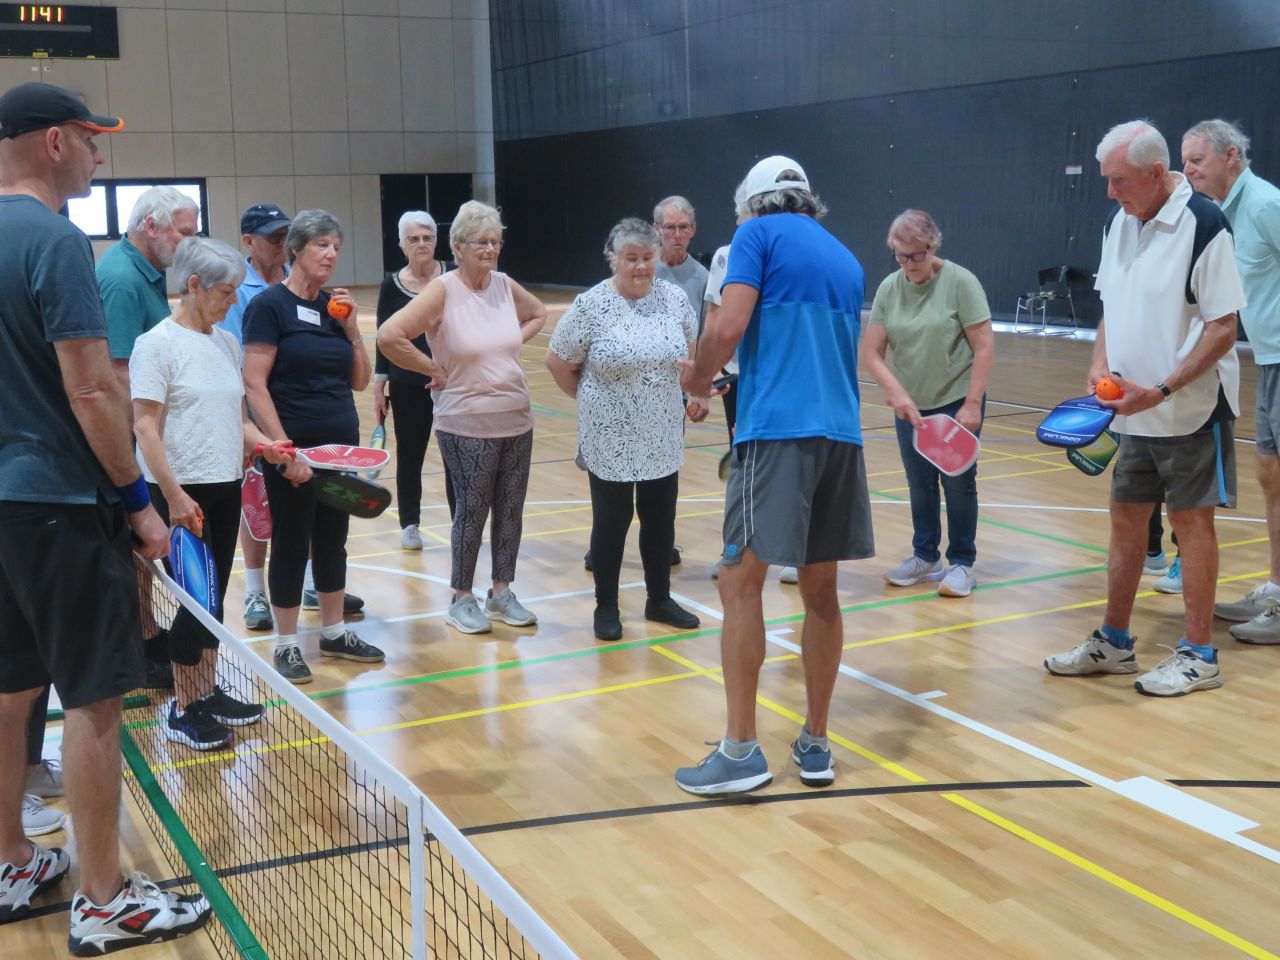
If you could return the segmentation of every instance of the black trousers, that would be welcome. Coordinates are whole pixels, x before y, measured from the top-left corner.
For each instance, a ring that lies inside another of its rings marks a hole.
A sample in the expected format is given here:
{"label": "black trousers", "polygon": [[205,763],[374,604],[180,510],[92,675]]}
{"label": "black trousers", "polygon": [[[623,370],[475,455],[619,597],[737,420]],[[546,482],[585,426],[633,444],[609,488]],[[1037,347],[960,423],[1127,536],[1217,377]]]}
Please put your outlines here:
{"label": "black trousers", "polygon": [[50,687],[46,686],[32,705],[27,727],[27,765],[38,765],[42,759],[45,732],[50,694]]}
{"label": "black trousers", "polygon": [[590,543],[597,604],[616,604],[618,600],[619,575],[626,538],[634,513],[638,514],[640,523],[639,544],[647,592],[650,600],[661,601],[669,598],[671,557],[675,540],[674,526],[678,493],[678,472],[653,480],[633,482],[606,481],[589,472],[593,522]]}
{"label": "black trousers", "polygon": [[[419,525],[421,516],[422,470],[433,421],[434,404],[431,391],[419,385],[389,380],[388,387],[397,459],[396,474],[397,504],[400,526]],[[455,514],[456,500],[447,464],[445,468],[445,490],[451,518]]]}
{"label": "black trousers", "polygon": [[[1147,554],[1153,556],[1158,553],[1163,553],[1163,527],[1161,511],[1162,502],[1157,502],[1154,507],[1149,524]],[[1172,543],[1177,547],[1176,531],[1172,536]]]}
{"label": "black trousers", "polygon": [[[213,616],[221,623],[223,619],[223,602],[234,560],[240,524],[241,498],[241,485],[239,481],[184,485],[183,490],[200,506],[204,519],[202,538],[212,551],[218,578],[217,606]],[[184,606],[179,609],[169,630],[169,659],[180,666],[195,666],[200,662],[204,649],[217,649],[218,641]],[[164,522],[170,524],[169,506],[158,485],[149,484],[152,501]]]}
{"label": "black trousers", "polygon": [[351,517],[342,511],[319,504],[309,485],[294,486],[274,466],[266,464],[264,472],[273,525],[268,573],[268,586],[273,605],[282,608],[298,607],[301,603],[305,570],[309,553],[312,562],[316,592],[333,592],[345,589],[347,555],[345,547]]}

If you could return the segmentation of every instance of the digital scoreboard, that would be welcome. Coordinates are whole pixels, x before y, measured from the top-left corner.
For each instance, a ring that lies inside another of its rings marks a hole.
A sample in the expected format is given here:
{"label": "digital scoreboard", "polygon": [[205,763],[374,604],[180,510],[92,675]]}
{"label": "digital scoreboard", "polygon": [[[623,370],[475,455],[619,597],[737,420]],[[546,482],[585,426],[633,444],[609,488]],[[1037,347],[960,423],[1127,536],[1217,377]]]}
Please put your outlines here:
{"label": "digital scoreboard", "polygon": [[117,12],[114,7],[0,3],[0,56],[30,58],[119,59]]}

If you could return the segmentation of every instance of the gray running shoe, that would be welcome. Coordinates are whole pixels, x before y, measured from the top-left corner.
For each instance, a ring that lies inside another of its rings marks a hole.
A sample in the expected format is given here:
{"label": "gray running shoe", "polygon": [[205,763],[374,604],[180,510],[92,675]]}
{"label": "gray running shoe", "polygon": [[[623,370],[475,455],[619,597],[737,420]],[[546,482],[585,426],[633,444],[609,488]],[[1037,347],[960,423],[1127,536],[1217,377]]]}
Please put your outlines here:
{"label": "gray running shoe", "polygon": [[930,582],[942,580],[946,574],[946,565],[941,559],[931,564],[913,555],[884,574],[885,580],[889,583],[896,586],[910,586],[923,582]]}
{"label": "gray running shoe", "polygon": [[697,795],[728,795],[748,792],[771,783],[772,777],[767,761],[757,743],[746,757],[737,761],[721,751],[719,742],[708,741],[714,748],[696,767],[679,768],[675,775],[676,785],[689,793]]}
{"label": "gray running shoe", "polygon": [[420,530],[418,524],[412,524],[404,527],[401,532],[400,538],[400,542],[402,549],[412,551],[421,551],[423,548],[423,542]]}
{"label": "gray running shoe", "polygon": [[1258,645],[1280,645],[1280,607],[1274,603],[1249,622],[1235,624],[1229,628],[1229,634],[1239,642]]}
{"label": "gray running shoe", "polygon": [[1241,600],[1214,604],[1214,616],[1228,621],[1245,622],[1253,620],[1265,612],[1275,607],[1280,598],[1269,592],[1264,585],[1251,589]]}
{"label": "gray running shoe", "polygon": [[266,594],[260,591],[249,592],[245,597],[244,620],[247,630],[270,630],[274,626],[270,608]]}
{"label": "gray running shoe", "polygon": [[490,632],[492,628],[488,618],[473,595],[469,594],[451,603],[446,618],[447,623],[464,633],[473,634]]}
{"label": "gray running shoe", "polygon": [[509,588],[495,598],[490,589],[484,605],[484,613],[488,620],[500,620],[508,625],[517,626],[527,626],[536,624],[537,620],[536,614],[529,610],[520,603],[513,591]]}
{"label": "gray running shoe", "polygon": [[275,668],[280,675],[295,685],[310,683],[313,675],[302,656],[298,646],[294,645],[289,647],[275,650],[273,660]]}

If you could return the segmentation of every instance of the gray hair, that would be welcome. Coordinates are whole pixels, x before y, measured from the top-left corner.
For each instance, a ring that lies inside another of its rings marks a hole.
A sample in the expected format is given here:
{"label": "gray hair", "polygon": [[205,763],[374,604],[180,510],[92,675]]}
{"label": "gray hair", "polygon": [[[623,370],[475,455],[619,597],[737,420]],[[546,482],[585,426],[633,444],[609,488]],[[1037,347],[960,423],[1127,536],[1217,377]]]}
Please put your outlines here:
{"label": "gray hair", "polygon": [[735,215],[739,217],[745,216],[758,217],[778,213],[793,213],[806,215],[819,220],[827,214],[828,208],[818,197],[807,190],[799,188],[787,188],[758,194],[735,203]]}
{"label": "gray hair", "polygon": [[340,222],[328,211],[321,209],[307,209],[299,212],[293,219],[288,231],[285,242],[289,263],[293,265],[299,253],[310,243],[320,237],[336,235],[340,242],[344,238]]}
{"label": "gray hair", "polygon": [[171,186],[156,186],[147,190],[140,195],[134,205],[127,224],[127,232],[136,233],[145,229],[147,217],[151,217],[157,226],[167,227],[172,223],[174,214],[180,210],[191,209],[199,213],[199,206],[195,200]]}
{"label": "gray hair", "polygon": [[246,263],[237,251],[222,241],[196,236],[185,238],[177,245],[172,266],[183,295],[188,293],[189,279],[196,276],[202,289],[207,290],[216,284],[229,283],[237,287],[242,283],[246,272]]}
{"label": "gray hair", "polygon": [[1203,137],[1208,141],[1216,153],[1225,156],[1228,150],[1234,147],[1237,151],[1238,160],[1242,168],[1247,168],[1250,164],[1248,153],[1251,140],[1239,127],[1232,123],[1221,119],[1212,119],[1194,124],[1183,136],[1184,140],[1190,137]]}
{"label": "gray hair", "polygon": [[661,223],[663,212],[667,207],[674,207],[680,212],[688,216],[691,223],[696,223],[696,216],[694,207],[685,197],[678,195],[672,195],[660,201],[654,206],[653,223]]}
{"label": "gray hair", "polygon": [[903,240],[914,241],[924,244],[928,249],[936,250],[941,245],[942,233],[928,212],[916,209],[906,209],[895,218],[890,225],[886,238],[886,243],[892,250],[894,237]]}
{"label": "gray hair", "polygon": [[434,236],[438,234],[437,224],[433,217],[427,212],[422,210],[411,210],[404,213],[399,220],[398,225],[399,242],[402,246],[407,240],[409,229],[414,226],[427,227]]}
{"label": "gray hair", "polygon": [[1142,119],[1119,124],[1111,128],[1099,143],[1095,155],[1096,160],[1101,163],[1115,151],[1127,145],[1126,160],[1129,165],[1145,169],[1161,162],[1167,172],[1170,165],[1170,155],[1166,139],[1149,120]]}
{"label": "gray hair", "polygon": [[497,209],[479,201],[471,200],[462,204],[450,227],[450,244],[455,253],[464,244],[474,239],[480,234],[494,229],[500,234],[505,228],[501,221],[501,217]]}
{"label": "gray hair", "polygon": [[629,217],[621,220],[611,229],[603,252],[611,265],[624,248],[631,245],[643,247],[656,251],[662,246],[658,233],[651,224],[635,217]]}

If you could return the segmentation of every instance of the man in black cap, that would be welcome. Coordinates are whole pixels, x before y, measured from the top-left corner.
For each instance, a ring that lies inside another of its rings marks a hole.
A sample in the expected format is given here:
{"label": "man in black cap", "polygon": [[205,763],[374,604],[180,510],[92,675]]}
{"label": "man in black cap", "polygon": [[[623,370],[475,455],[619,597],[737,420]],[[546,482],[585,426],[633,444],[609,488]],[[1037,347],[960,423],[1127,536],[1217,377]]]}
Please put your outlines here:
{"label": "man in black cap", "polygon": [[27,83],[0,96],[0,325],[0,531],[0,924],[25,916],[34,896],[58,883],[69,870],[69,858],[62,849],[43,849],[24,839],[20,814],[26,757],[22,730],[36,697],[52,682],[66,711],[63,745],[66,789],[76,829],[81,888],[72,899],[70,945],[74,953],[91,947],[104,952],[180,936],[207,921],[210,907],[204,898],[162,892],[141,874],[123,875],[119,854],[121,696],[142,682],[138,589],[130,547],[149,560],[167,554],[167,528],[153,507],[132,450],[127,399],[111,367],[91,248],[84,234],[57,213],[70,198],[87,196],[95,169],[102,162],[93,137],[124,128],[119,118],[94,116],[76,97],[56,87]]}

